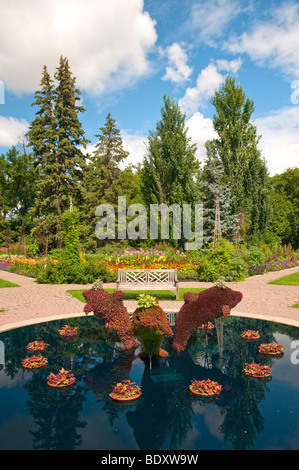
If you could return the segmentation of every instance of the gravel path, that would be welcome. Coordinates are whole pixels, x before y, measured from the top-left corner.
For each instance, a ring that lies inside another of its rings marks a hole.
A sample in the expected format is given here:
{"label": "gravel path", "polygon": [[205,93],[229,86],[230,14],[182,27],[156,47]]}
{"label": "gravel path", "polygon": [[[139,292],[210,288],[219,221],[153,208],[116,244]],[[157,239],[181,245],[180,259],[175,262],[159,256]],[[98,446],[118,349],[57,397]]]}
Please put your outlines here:
{"label": "gravel path", "polygon": [[[0,270],[0,278],[17,284],[21,287],[0,288],[0,310],[4,308],[4,312],[0,312],[0,332],[28,324],[60,318],[69,318],[83,315],[83,304],[78,300],[72,297],[67,291],[73,289],[88,289],[92,285],[51,285],[37,284],[34,279]],[[233,309],[232,314],[271,320],[294,325],[299,327],[299,309],[290,307],[299,301],[299,286],[283,286],[267,284],[268,282],[279,278],[287,274],[299,272],[299,266],[278,272],[273,272],[248,278],[246,281],[225,283],[230,287],[243,293],[243,299],[237,307]],[[168,312],[177,312],[183,303],[178,301],[158,301],[162,308]],[[180,282],[180,287],[210,287],[214,283],[202,282]],[[124,301],[128,311],[133,311],[137,305],[136,301]],[[105,284],[105,287],[115,287],[115,283]]]}

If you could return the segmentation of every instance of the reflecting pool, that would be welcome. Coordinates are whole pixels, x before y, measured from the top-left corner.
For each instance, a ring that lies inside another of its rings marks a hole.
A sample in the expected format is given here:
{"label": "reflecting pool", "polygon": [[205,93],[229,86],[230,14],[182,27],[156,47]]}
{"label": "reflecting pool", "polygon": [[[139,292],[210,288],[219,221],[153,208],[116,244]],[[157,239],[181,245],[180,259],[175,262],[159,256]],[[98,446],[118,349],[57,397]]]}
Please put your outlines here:
{"label": "reflecting pool", "polygon": [[[0,367],[0,450],[22,449],[51,450],[137,450],[286,449],[299,449],[299,329],[277,323],[234,317],[215,322],[212,330],[208,332],[197,330],[190,339],[188,347],[184,352],[174,353],[171,346],[172,338],[165,340],[162,347],[170,353],[168,357],[153,361],[152,368],[138,356],[139,349],[123,352],[116,336],[107,330],[102,322],[91,316],[64,321],[54,321],[13,330],[0,334],[3,352]],[[141,386],[142,396],[132,403],[117,403],[108,396],[114,384],[128,378]],[[41,369],[29,370],[23,368],[22,361],[28,355],[27,344],[33,341],[44,341],[50,345],[42,354],[48,358],[48,365]],[[218,381],[223,387],[221,395],[214,399],[204,399],[191,394],[188,387],[193,379],[208,379]],[[74,385],[64,389],[55,389],[47,386],[47,376],[52,372],[57,374],[61,367],[74,373],[77,379]],[[271,379],[247,379],[242,373],[244,362],[265,364],[272,368]],[[284,345],[284,352],[281,357],[261,356],[258,351],[259,344],[274,342]],[[67,341],[61,338],[57,331],[66,324],[78,327],[78,336]],[[239,335],[249,329],[260,331],[260,339],[253,342],[246,342]]]}

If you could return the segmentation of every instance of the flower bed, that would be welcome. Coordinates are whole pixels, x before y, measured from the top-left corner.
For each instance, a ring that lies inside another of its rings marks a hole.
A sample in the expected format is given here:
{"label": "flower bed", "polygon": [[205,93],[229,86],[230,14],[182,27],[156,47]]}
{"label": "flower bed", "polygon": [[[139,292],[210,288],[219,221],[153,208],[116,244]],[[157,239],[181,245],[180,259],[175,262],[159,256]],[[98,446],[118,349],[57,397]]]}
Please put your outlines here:
{"label": "flower bed", "polygon": [[243,369],[243,373],[247,376],[257,378],[263,378],[270,377],[272,372],[271,368],[265,365],[255,364],[257,363],[250,363],[252,364],[245,363]]}
{"label": "flower bed", "polygon": [[223,386],[216,382],[209,379],[200,381],[194,379],[189,387],[190,391],[195,394],[201,396],[209,396],[218,395],[221,391]]}

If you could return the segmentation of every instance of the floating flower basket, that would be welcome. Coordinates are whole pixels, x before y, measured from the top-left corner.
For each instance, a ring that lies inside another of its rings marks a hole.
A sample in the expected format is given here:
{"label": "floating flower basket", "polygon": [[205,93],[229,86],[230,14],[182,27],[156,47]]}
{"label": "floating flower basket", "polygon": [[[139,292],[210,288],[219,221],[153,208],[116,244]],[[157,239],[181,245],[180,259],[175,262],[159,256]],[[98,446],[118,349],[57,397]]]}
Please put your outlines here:
{"label": "floating flower basket", "polygon": [[72,327],[68,325],[65,325],[61,330],[60,328],[59,333],[61,337],[66,338],[71,338],[77,335],[77,327]]}
{"label": "floating flower basket", "polygon": [[29,369],[36,369],[47,365],[48,363],[48,359],[39,354],[38,356],[33,356],[23,359],[22,362],[23,367]]}
{"label": "floating flower basket", "polygon": [[271,368],[265,365],[255,364],[257,363],[252,363],[250,364],[246,363],[244,364],[243,373],[247,376],[257,378],[263,378],[270,377],[272,372]]}
{"label": "floating flower basket", "polygon": [[112,399],[119,401],[131,401],[137,399],[141,394],[141,390],[139,386],[129,380],[124,380],[121,382],[116,384],[116,385],[113,390],[109,395]]}
{"label": "floating flower basket", "polygon": [[47,377],[47,384],[52,387],[60,388],[72,385],[76,380],[76,379],[74,375],[71,371],[67,371],[63,368],[62,368],[57,375],[56,375],[52,373]]}
{"label": "floating flower basket", "polygon": [[250,330],[246,330],[248,331],[242,332],[240,336],[244,339],[248,341],[253,341],[260,338],[259,331]]}
{"label": "floating flower basket", "polygon": [[280,355],[283,353],[284,349],[282,345],[281,344],[273,343],[268,343],[266,344],[264,343],[260,345],[258,349],[260,354],[275,355]]}
{"label": "floating flower basket", "polygon": [[31,352],[39,351],[43,351],[50,345],[42,341],[33,341],[35,342],[30,342],[27,346],[27,350]]}
{"label": "floating flower basket", "polygon": [[221,392],[223,386],[216,382],[209,379],[205,380],[201,381],[197,380],[193,380],[190,385],[189,388],[191,392],[197,395],[207,397],[217,395]]}
{"label": "floating flower basket", "polygon": [[211,330],[215,327],[214,326],[212,322],[206,322],[208,323],[204,323],[198,326],[198,329],[201,330]]}

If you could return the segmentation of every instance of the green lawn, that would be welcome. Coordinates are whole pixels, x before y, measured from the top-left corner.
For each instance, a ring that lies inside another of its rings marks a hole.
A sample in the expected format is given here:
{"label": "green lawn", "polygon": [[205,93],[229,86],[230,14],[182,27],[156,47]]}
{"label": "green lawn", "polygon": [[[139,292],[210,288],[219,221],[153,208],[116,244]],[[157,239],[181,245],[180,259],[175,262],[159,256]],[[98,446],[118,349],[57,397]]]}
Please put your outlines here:
{"label": "green lawn", "polygon": [[293,308],[299,308],[299,302],[297,303],[296,304],[291,307]]}
{"label": "green lawn", "polygon": [[0,288],[13,287],[21,287],[18,285],[5,280],[0,279]]}
{"label": "green lawn", "polygon": [[[162,291],[128,291],[124,292],[124,299],[127,300],[137,299],[140,294],[146,294],[154,296],[159,300],[175,300],[175,294],[171,291],[166,291],[160,290]],[[183,301],[183,295],[187,292],[192,292],[197,293],[203,290],[203,288],[179,288],[179,300]],[[85,303],[85,300],[82,294],[86,289],[80,290],[68,290],[67,292],[71,294],[72,296]],[[107,287],[106,291],[112,293],[117,289],[112,288],[108,289]]]}
{"label": "green lawn", "polygon": [[296,272],[291,274],[270,282],[268,283],[270,284],[279,285],[298,286],[299,286],[299,272]]}

